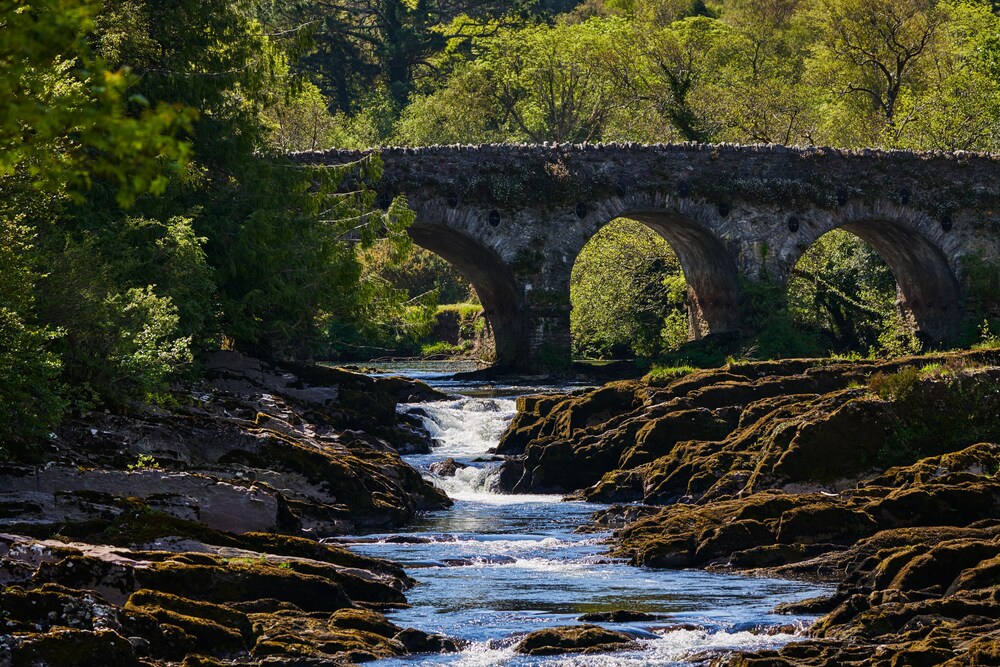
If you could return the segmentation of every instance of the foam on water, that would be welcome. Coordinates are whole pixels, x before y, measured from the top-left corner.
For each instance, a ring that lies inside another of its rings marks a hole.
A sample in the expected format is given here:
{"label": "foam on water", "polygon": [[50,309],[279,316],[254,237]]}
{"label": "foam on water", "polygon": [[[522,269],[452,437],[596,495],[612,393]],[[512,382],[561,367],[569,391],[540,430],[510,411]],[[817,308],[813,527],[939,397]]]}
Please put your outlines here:
{"label": "foam on water", "polygon": [[[559,495],[505,495],[494,491],[499,464],[490,455],[516,411],[514,398],[490,396],[480,385],[467,395],[444,401],[399,406],[419,418],[435,441],[431,453],[404,457],[456,501],[452,508],[424,516],[407,533],[337,539],[363,554],[391,559],[404,565],[419,584],[406,593],[411,606],[388,614],[392,622],[466,640],[466,646],[459,654],[436,654],[377,661],[376,667],[443,665],[451,667],[647,667],[690,664],[682,661],[698,651],[779,646],[795,639],[796,635],[746,632],[745,628],[811,620],[774,616],[769,612],[776,603],[819,595],[826,589],[807,583],[690,571],[647,570],[630,566],[607,555],[607,534],[581,534],[574,532],[599,506],[578,502],[562,502]],[[581,613],[625,609],[655,614],[661,620],[603,626],[638,633],[639,649],[608,654],[577,656],[526,657],[516,654],[512,648],[528,631],[576,623]],[[467,466],[448,478],[430,473],[430,465],[451,458]],[[664,626],[689,623],[698,629],[661,630]],[[461,387],[427,378],[451,392]]]}
{"label": "foam on water", "polygon": [[436,442],[432,456],[437,459],[481,456],[498,443],[503,432],[516,412],[516,403],[513,399],[495,398],[462,397],[454,400],[415,404],[402,404],[400,410],[414,412],[419,415],[425,427]]}
{"label": "foam on water", "polygon": [[[752,650],[778,647],[802,637],[800,635],[783,633],[771,635],[762,635],[749,632],[735,632],[680,629],[656,633],[661,635],[653,639],[637,639],[635,649],[612,653],[577,655],[572,654],[534,657],[521,655],[514,651],[518,637],[503,642],[494,640],[471,643],[459,653],[448,656],[434,656],[434,664],[456,667],[596,667],[661,667],[686,665],[685,658],[704,651],[719,652],[736,649]],[[395,660],[381,662],[385,667],[423,662],[419,658],[415,661]]]}

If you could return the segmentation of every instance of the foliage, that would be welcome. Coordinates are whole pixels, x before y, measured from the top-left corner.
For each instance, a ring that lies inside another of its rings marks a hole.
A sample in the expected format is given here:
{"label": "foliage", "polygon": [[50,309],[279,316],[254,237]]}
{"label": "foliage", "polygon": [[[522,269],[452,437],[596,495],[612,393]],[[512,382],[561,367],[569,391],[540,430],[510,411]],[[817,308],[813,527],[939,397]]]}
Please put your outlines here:
{"label": "foliage", "polygon": [[965,341],[985,343],[995,337],[991,332],[1000,331],[1000,263],[987,261],[981,256],[973,255],[965,258],[964,264],[966,272],[966,328],[974,328],[974,331],[966,331]]}
{"label": "foliage", "polygon": [[1000,349],[1000,334],[995,332],[988,321],[983,321],[980,327],[980,336],[979,340],[973,347],[977,349]]}
{"label": "foliage", "polygon": [[409,298],[414,298],[433,290],[437,291],[440,303],[447,304],[460,303],[475,297],[475,292],[470,283],[459,274],[457,270],[438,255],[416,246],[411,246],[403,256],[396,256],[386,244],[378,244],[365,252],[361,258],[365,271],[382,276],[396,288],[405,290]]}
{"label": "foliage", "polygon": [[459,344],[452,344],[445,341],[436,341],[432,343],[423,344],[420,349],[420,353],[422,357],[443,356],[456,356],[468,351],[472,344],[472,340],[467,340]]}
{"label": "foliage", "polygon": [[0,342],[0,435],[0,460],[23,452],[22,448],[33,439],[44,435],[61,414],[63,406],[58,379],[61,368],[60,358],[49,348],[59,332],[31,321],[34,303],[33,284],[38,279],[30,264],[30,232],[14,215],[0,215]]}
{"label": "foliage", "polygon": [[643,381],[652,386],[665,386],[674,380],[685,376],[697,370],[695,367],[689,365],[669,366],[665,366],[658,364],[654,364],[643,379]]}
{"label": "foliage", "polygon": [[822,336],[827,350],[838,352],[850,350],[884,350],[894,355],[913,351],[904,345],[895,343],[896,333],[906,330],[895,306],[896,283],[890,269],[873,248],[857,237],[843,230],[835,230],[822,236],[797,262],[788,289],[788,306],[792,321],[798,326]]}
{"label": "foliage", "polygon": [[[112,179],[118,186],[118,201],[126,204],[145,191],[162,192],[168,184],[163,167],[182,168],[189,154],[189,147],[174,140],[174,134],[190,122],[194,114],[177,105],[164,103],[153,106],[143,97],[127,93],[128,86],[136,80],[126,71],[109,68],[87,48],[86,37],[93,28],[93,16],[98,4],[87,0],[3,0],[0,4],[0,63],[4,64],[0,84],[0,97],[5,103],[0,109],[0,178],[26,173],[35,189],[58,191],[69,185],[75,191],[97,175]],[[138,112],[131,116],[122,114],[126,103]]]}
{"label": "foliage", "polygon": [[915,366],[908,366],[896,372],[888,374],[876,373],[869,381],[869,389],[884,400],[904,400],[915,391],[922,376],[921,369]]}
{"label": "foliage", "polygon": [[[374,310],[401,307],[405,294],[357,285],[363,274],[358,251],[379,244],[410,248],[405,229],[413,215],[402,198],[381,211],[366,185],[380,177],[381,166],[376,155],[336,168],[299,168],[281,154],[286,149],[328,146],[337,127],[320,92],[291,72],[291,57],[305,42],[274,41],[261,23],[257,0],[184,0],[168,4],[137,0],[107,0],[102,6],[82,0],[8,0],[0,21],[0,92],[8,103],[0,111],[0,322],[0,427],[6,456],[23,454],[24,447],[48,433],[66,407],[120,406],[161,396],[171,380],[190,368],[196,349],[227,344],[268,356],[310,356],[336,321],[363,322]],[[434,305],[422,304],[409,319],[429,321]]]}
{"label": "foliage", "polygon": [[[943,368],[908,366],[893,374],[879,374],[870,379],[870,387],[881,399],[894,402],[895,416],[890,425],[890,436],[877,455],[879,465],[897,465],[908,459],[960,450],[976,442],[992,441],[1000,428],[1000,397],[994,375],[988,372],[980,373],[964,368],[959,364],[946,364]],[[928,410],[927,405],[933,405],[934,409]]]}
{"label": "foliage", "polygon": [[133,471],[145,469],[160,469],[160,464],[152,455],[146,454],[139,454],[134,464],[130,464],[127,466],[128,470]]}
{"label": "foliage", "polygon": [[[570,296],[573,307],[571,314],[571,333],[575,355],[585,357],[653,356],[679,338],[677,330],[682,327],[686,335],[686,293],[678,260],[666,241],[642,223],[622,219],[607,225],[591,239],[578,256],[571,277]],[[669,317],[668,332],[663,334]]]}
{"label": "foliage", "polygon": [[[36,298],[36,291],[50,269],[49,238],[59,234],[52,223],[70,201],[82,202],[87,187],[99,180],[107,184],[104,189],[111,206],[132,203],[141,194],[164,192],[170,177],[184,174],[192,150],[176,136],[190,127],[196,113],[175,103],[154,103],[128,90],[136,79],[128,72],[108,65],[93,53],[88,42],[93,30],[97,4],[85,1],[3,1],[0,23],[0,95],[6,101],[0,110],[0,256],[0,431],[7,456],[31,457],[30,445],[56,424],[66,406],[62,373],[68,366],[59,351],[65,349],[71,333],[38,313],[46,300]],[[148,350],[153,332],[147,332],[134,345],[136,351]],[[91,363],[102,364],[105,360],[94,354]]]}
{"label": "foliage", "polygon": [[[477,34],[444,45],[432,60],[439,74],[418,87],[398,110],[401,118],[394,139],[413,144],[497,141],[550,141],[617,140],[655,142],[678,140],[797,143],[827,145],[967,149],[995,149],[1000,127],[1000,83],[997,76],[1000,22],[988,3],[972,0],[776,0],[769,2],[729,0],[716,12],[686,3],[590,0],[549,25],[494,21]],[[440,28],[443,34],[471,25],[458,20]]]}

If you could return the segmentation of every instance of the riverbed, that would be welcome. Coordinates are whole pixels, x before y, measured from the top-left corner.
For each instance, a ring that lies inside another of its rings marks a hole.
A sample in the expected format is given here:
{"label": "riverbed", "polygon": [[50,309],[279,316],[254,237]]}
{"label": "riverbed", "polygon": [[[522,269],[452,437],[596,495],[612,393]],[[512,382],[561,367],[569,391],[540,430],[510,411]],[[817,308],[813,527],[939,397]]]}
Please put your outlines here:
{"label": "riverbed", "polygon": [[[516,395],[572,388],[496,385],[453,381],[447,368],[395,368],[452,394],[450,400],[399,407],[419,414],[436,441],[432,453],[403,457],[456,500],[452,508],[426,515],[405,532],[337,538],[357,552],[397,561],[419,582],[407,595],[411,607],[388,614],[395,623],[462,639],[468,644],[460,653],[378,661],[378,667],[420,664],[470,667],[577,666],[639,667],[688,664],[684,659],[705,650],[764,648],[795,641],[814,618],[805,616],[778,616],[769,612],[778,603],[826,594],[829,588],[813,583],[688,570],[657,570],[633,567],[606,556],[608,533],[578,532],[603,505],[564,501],[556,495],[502,495],[492,490],[492,478],[498,464],[489,455],[514,414]],[[641,649],[610,654],[578,656],[527,657],[514,654],[513,647],[525,633],[552,626],[574,624],[582,614],[615,610],[642,611],[656,618],[627,623],[600,623],[605,626],[637,635]],[[429,467],[450,457],[467,466],[449,478],[432,474]]]}

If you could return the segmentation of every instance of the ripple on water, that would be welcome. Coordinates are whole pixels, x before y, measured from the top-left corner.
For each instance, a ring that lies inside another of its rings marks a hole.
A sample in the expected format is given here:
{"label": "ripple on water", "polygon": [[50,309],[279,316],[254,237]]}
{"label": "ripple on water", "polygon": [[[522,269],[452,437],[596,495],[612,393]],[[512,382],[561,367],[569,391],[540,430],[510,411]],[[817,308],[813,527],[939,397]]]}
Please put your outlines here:
{"label": "ripple on water", "polygon": [[[424,665],[532,667],[646,667],[683,664],[683,658],[699,651],[779,646],[797,638],[782,626],[812,621],[809,617],[780,617],[769,613],[776,603],[824,594],[828,587],[801,582],[692,571],[649,570],[631,567],[606,555],[606,534],[578,534],[573,531],[601,506],[561,501],[559,496],[500,495],[491,490],[497,464],[486,461],[515,412],[515,403],[508,389],[502,397],[491,396],[479,386],[472,394],[444,401],[400,407],[420,416],[436,443],[431,454],[405,458],[457,501],[451,509],[423,516],[407,533],[337,539],[361,553],[402,562],[419,584],[406,594],[412,606],[389,614],[395,623],[464,639],[469,643],[460,654],[425,655],[374,662],[377,667]],[[515,654],[512,648],[524,634],[538,629],[575,623],[580,614],[621,609],[657,614],[660,620],[602,626],[636,632],[641,650],[585,656],[526,657]],[[470,465],[450,478],[439,478],[427,472],[429,465],[449,457]],[[771,628],[768,632],[750,632],[750,627]],[[463,391],[452,383],[448,391]],[[529,387],[518,393],[534,393]]]}

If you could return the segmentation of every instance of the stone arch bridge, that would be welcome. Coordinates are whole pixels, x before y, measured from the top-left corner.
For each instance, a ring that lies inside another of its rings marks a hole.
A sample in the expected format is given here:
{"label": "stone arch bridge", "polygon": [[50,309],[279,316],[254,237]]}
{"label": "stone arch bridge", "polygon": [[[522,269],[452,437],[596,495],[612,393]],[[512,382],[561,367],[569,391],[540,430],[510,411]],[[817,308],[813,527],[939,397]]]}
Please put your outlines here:
{"label": "stone arch bridge", "polygon": [[[475,285],[495,335],[497,364],[525,369],[569,358],[569,283],[574,260],[588,240],[607,223],[621,216],[641,221],[665,238],[678,254],[688,285],[693,337],[742,329],[741,285],[765,280],[784,285],[799,257],[823,234],[840,227],[864,239],[886,260],[898,282],[898,305],[920,335],[940,344],[955,340],[960,331],[970,257],[995,260],[1000,256],[1000,156],[959,152],[951,153],[691,144],[646,146],[634,144],[444,146],[378,149],[385,168],[378,189],[381,201],[404,193],[417,216],[409,232],[416,243],[448,260]],[[333,150],[293,154],[295,161],[310,164],[340,164],[359,159],[364,151]]]}

